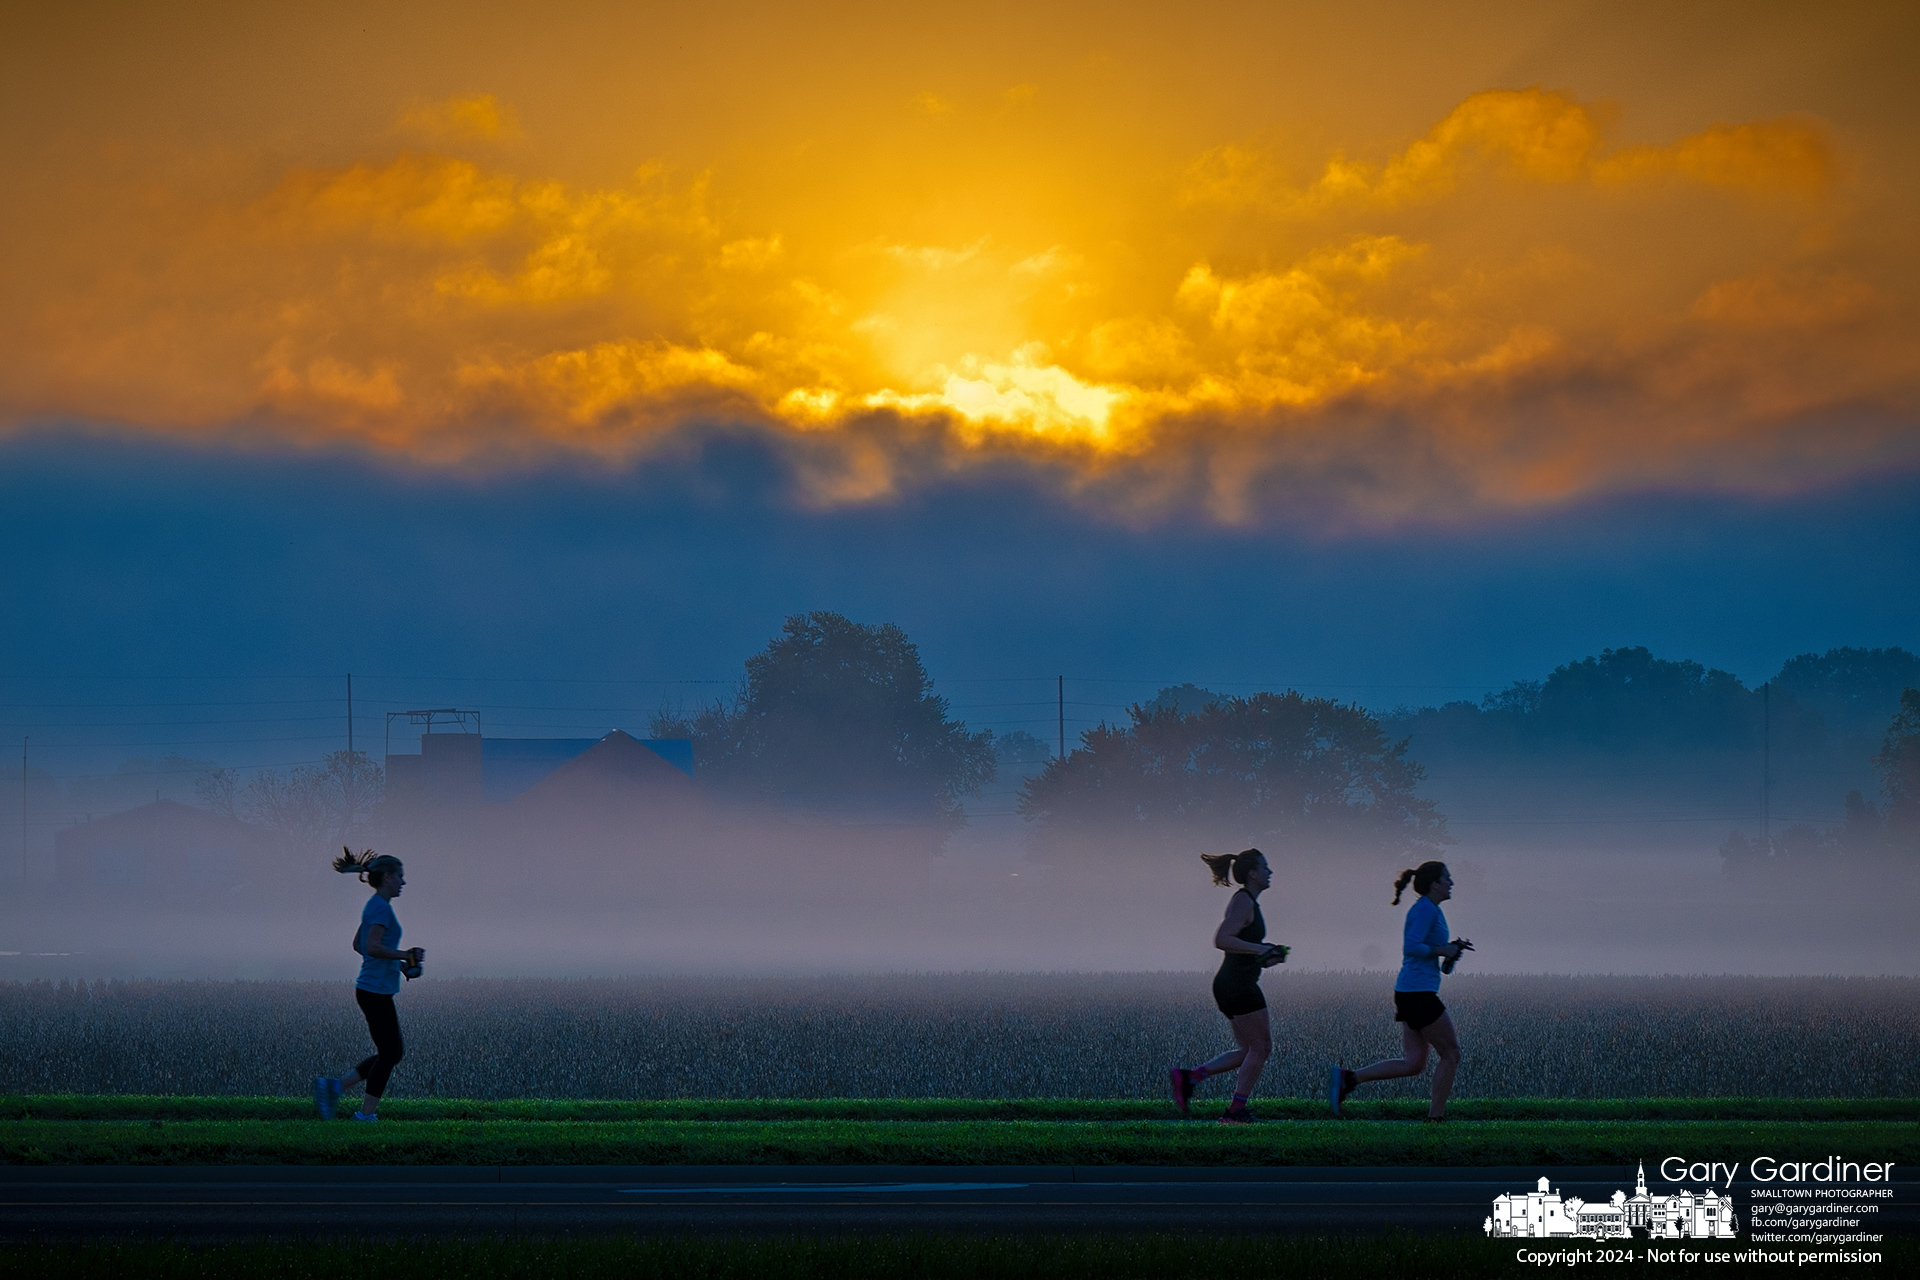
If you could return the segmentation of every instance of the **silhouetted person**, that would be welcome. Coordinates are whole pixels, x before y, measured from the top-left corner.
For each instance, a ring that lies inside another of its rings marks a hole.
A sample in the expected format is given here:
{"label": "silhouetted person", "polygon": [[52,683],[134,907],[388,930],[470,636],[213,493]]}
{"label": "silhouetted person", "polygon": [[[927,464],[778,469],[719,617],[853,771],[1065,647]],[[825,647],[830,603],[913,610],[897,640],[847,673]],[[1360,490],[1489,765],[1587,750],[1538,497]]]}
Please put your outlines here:
{"label": "silhouetted person", "polygon": [[1265,923],[1256,899],[1271,883],[1271,870],[1261,850],[1249,849],[1234,855],[1201,855],[1218,886],[1239,882],[1214,937],[1214,946],[1225,954],[1211,986],[1219,1010],[1228,1018],[1238,1047],[1191,1068],[1170,1067],[1169,1078],[1174,1101],[1182,1115],[1188,1114],[1190,1099],[1200,1082],[1223,1071],[1237,1070],[1234,1096],[1221,1123],[1252,1123],[1248,1102],[1271,1051],[1270,1019],[1258,979],[1263,968],[1284,961],[1288,948],[1265,942]]}
{"label": "silhouetted person", "polygon": [[1403,1025],[1401,1056],[1352,1071],[1336,1065],[1331,1068],[1328,1099],[1335,1114],[1358,1083],[1417,1075],[1424,1069],[1430,1049],[1437,1057],[1428,1120],[1442,1121],[1460,1057],[1459,1041],[1449,1015],[1438,996],[1443,971],[1449,971],[1464,951],[1473,949],[1470,940],[1449,940],[1447,922],[1438,905],[1451,897],[1453,881],[1446,864],[1429,860],[1416,869],[1404,871],[1395,882],[1394,906],[1410,881],[1418,896],[1407,913],[1403,930],[1403,963],[1394,987],[1395,1019]]}
{"label": "silhouetted person", "polygon": [[424,948],[397,949],[402,930],[390,903],[401,894],[405,881],[401,860],[367,850],[357,857],[347,850],[331,864],[337,872],[356,875],[374,890],[355,935],[354,949],[364,956],[354,996],[366,1020],[377,1052],[339,1078],[318,1077],[313,1084],[316,1107],[323,1118],[334,1117],[342,1091],[365,1081],[364,1100],[352,1117],[357,1121],[374,1121],[392,1071],[405,1055],[394,999],[403,978],[419,976],[424,958]]}

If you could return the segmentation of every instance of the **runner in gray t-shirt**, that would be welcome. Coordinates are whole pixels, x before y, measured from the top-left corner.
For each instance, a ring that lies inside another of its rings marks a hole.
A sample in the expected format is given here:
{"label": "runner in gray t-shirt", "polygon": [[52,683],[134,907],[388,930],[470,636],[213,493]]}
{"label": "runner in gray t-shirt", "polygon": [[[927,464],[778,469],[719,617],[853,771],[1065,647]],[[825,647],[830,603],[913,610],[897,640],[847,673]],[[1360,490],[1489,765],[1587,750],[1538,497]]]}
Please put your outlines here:
{"label": "runner in gray t-shirt", "polygon": [[352,1117],[358,1121],[374,1121],[392,1070],[404,1057],[404,1045],[393,1000],[403,978],[419,977],[424,959],[424,948],[397,949],[402,930],[391,904],[406,884],[401,860],[367,850],[357,857],[347,850],[331,864],[337,872],[356,874],[375,891],[364,908],[353,946],[364,957],[354,996],[367,1021],[377,1052],[340,1077],[316,1077],[314,1084],[315,1105],[323,1118],[333,1118],[343,1089],[365,1081],[364,1100]]}

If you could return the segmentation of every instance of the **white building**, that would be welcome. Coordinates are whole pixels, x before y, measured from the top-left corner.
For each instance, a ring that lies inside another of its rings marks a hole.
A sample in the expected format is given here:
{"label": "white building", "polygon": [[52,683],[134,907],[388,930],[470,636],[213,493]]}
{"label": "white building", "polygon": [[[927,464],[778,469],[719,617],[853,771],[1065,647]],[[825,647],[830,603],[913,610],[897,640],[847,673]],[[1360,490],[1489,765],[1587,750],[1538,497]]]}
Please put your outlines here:
{"label": "white building", "polygon": [[1495,1197],[1493,1213],[1482,1224],[1489,1236],[1538,1238],[1581,1237],[1598,1239],[1627,1238],[1640,1229],[1653,1238],[1733,1238],[1738,1230],[1731,1196],[1721,1196],[1710,1187],[1700,1193],[1687,1188],[1671,1195],[1649,1195],[1642,1164],[1639,1168],[1635,1193],[1631,1198],[1617,1190],[1606,1204],[1590,1204],[1577,1197],[1566,1199],[1550,1189],[1548,1178],[1539,1179],[1536,1191]]}

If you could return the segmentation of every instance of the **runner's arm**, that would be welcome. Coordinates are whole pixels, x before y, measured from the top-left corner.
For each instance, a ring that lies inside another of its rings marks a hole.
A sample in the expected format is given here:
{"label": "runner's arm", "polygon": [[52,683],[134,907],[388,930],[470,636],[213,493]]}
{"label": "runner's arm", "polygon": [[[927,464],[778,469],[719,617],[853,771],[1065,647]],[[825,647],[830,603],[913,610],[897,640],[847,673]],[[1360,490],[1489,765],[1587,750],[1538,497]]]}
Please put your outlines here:
{"label": "runner's arm", "polygon": [[1234,936],[1251,921],[1254,908],[1252,899],[1236,893],[1227,908],[1224,918],[1215,935],[1214,944],[1217,949],[1234,954],[1265,955],[1270,948],[1270,944],[1249,942]]}
{"label": "runner's arm", "polygon": [[406,951],[399,951],[384,946],[382,942],[385,932],[385,924],[375,923],[368,926],[366,938],[363,944],[363,954],[370,958],[380,960],[396,960],[410,962],[416,961],[416,953],[423,953],[423,948],[413,948]]}

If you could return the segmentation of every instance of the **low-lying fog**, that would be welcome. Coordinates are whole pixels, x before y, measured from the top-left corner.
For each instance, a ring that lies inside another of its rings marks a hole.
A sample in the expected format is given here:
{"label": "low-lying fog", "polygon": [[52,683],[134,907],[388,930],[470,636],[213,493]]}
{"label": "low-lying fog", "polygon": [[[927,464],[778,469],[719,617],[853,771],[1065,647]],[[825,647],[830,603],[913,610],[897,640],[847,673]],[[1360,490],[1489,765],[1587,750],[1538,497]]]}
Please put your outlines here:
{"label": "low-lying fog", "polygon": [[[396,907],[408,944],[427,947],[429,975],[781,974],[873,971],[1206,970],[1218,961],[1210,938],[1227,900],[1192,852],[1156,855],[1113,849],[1109,856],[1036,864],[1011,823],[959,831],[937,855],[924,831],[740,824],[692,844],[548,830],[524,856],[449,839],[390,849],[407,859],[407,885]],[[1631,851],[1489,847],[1465,839],[1446,855],[1458,884],[1445,910],[1454,932],[1478,945],[1463,967],[1487,973],[1919,974],[1914,870],[1839,864],[1732,879],[1712,849],[1640,847]],[[0,980],[66,977],[348,977],[357,963],[349,944],[368,890],[314,858],[312,867],[276,886],[207,884],[146,896],[67,895],[50,887],[21,891],[0,909]],[[1395,864],[1377,855],[1275,855],[1276,883],[1261,899],[1270,937],[1295,947],[1287,970],[1388,970],[1398,963],[1402,906],[1389,905]]]}

